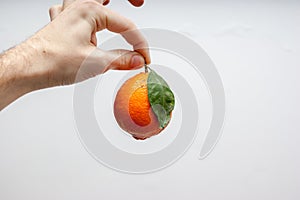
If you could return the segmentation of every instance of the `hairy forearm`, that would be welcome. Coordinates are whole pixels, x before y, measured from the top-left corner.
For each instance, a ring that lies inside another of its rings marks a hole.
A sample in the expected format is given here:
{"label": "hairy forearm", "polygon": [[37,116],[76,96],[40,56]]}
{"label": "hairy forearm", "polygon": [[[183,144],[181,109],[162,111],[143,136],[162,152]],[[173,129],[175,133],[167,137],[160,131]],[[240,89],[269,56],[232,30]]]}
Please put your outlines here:
{"label": "hairy forearm", "polygon": [[31,91],[47,87],[44,78],[46,74],[43,70],[42,66],[43,64],[41,58],[45,56],[46,52],[40,47],[38,39],[31,38],[26,41],[15,47],[8,50],[0,55],[0,111],[9,104],[21,96]]}

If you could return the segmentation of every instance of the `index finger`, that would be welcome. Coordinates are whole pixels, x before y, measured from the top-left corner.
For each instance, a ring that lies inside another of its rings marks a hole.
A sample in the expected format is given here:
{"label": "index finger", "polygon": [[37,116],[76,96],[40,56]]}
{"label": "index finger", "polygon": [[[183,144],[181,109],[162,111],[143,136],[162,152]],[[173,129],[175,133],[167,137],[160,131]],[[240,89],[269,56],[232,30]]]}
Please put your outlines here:
{"label": "index finger", "polygon": [[148,43],[147,41],[140,31],[136,28],[135,24],[128,19],[102,6],[98,10],[98,14],[99,18],[98,19],[100,23],[100,26],[104,24],[105,24],[105,27],[98,27],[99,30],[103,29],[101,28],[106,28],[110,31],[121,34],[128,43],[132,45],[134,50],[140,53],[145,59],[146,64],[150,64],[151,60],[150,56]]}

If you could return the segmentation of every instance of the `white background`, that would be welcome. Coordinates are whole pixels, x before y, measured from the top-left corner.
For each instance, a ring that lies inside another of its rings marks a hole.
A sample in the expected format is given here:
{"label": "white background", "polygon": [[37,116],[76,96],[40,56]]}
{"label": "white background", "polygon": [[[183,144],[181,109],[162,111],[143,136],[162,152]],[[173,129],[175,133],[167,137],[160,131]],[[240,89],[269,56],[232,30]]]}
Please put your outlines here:
{"label": "white background", "polygon": [[[282,200],[300,200],[300,163],[299,159],[300,145],[300,94],[300,59],[300,3],[294,1],[202,1],[148,0],[142,8],[133,8],[124,0],[112,0],[110,8],[133,20],[140,28],[163,28],[178,31],[187,35],[201,45],[216,65],[224,84],[227,101],[227,115],[222,137],[212,154],[204,160],[197,160],[202,144],[198,139],[186,154],[171,167],[153,174],[139,175],[122,174],[109,169],[96,162],[84,149],[77,136],[73,120],[72,101],[73,87],[54,88],[32,93],[19,99],[0,113],[0,199],[11,200],[23,199],[38,200],[68,199],[76,200],[87,199],[91,200],[102,199],[194,199],[217,200],[221,199],[240,200]],[[4,50],[21,42],[48,23],[48,8],[60,1],[0,1],[0,50]],[[108,34],[102,34],[99,41],[106,38]]]}

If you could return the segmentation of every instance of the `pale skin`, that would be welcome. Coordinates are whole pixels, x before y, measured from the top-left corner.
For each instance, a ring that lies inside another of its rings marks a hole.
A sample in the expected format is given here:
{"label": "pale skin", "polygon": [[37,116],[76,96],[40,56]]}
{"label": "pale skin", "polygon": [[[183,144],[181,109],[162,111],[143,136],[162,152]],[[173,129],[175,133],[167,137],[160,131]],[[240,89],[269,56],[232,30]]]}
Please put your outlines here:
{"label": "pale skin", "polygon": [[[125,70],[137,69],[151,62],[147,42],[133,22],[122,16],[110,10],[103,5],[109,4],[109,0],[64,0],[63,4],[51,7],[49,11],[51,22],[31,37],[22,43],[8,50],[0,55],[0,111],[4,108],[18,98],[27,93],[41,89],[56,86],[72,84],[76,82],[81,81],[105,72],[110,69]],[[133,50],[123,50],[119,49],[107,51],[97,48],[98,42],[95,33],[104,29],[121,34],[132,47]],[[93,65],[92,67],[83,70],[85,74],[78,75],[82,69],[82,64],[87,58]],[[130,3],[135,6],[141,6],[144,0],[130,0]]]}

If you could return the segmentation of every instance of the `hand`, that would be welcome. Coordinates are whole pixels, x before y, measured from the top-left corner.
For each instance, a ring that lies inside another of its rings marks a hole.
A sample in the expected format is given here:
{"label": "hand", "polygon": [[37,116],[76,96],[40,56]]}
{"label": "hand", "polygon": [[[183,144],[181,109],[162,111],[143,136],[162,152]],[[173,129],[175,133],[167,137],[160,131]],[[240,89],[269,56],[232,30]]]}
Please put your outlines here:
{"label": "hand", "polygon": [[[49,10],[49,13],[51,21],[52,21],[64,10],[69,6],[77,0],[63,0],[63,4],[61,5],[56,5],[52,6]],[[135,6],[141,6],[144,2],[144,0],[129,0],[130,3]],[[91,42],[97,46],[97,41],[96,34],[94,31],[91,35]],[[107,5],[110,1],[111,0],[95,0],[99,3],[103,5]],[[128,37],[132,37],[133,40],[134,38],[134,34],[129,35],[132,30],[128,30],[128,32],[126,33],[128,36]],[[146,57],[146,63],[148,63],[150,62],[150,58],[148,54]],[[126,53],[123,51],[119,51],[119,53]],[[83,75],[88,77],[90,75]],[[148,44],[144,42],[146,45]],[[139,32],[138,34],[140,34]],[[143,53],[142,51],[141,53]],[[146,53],[148,53],[147,51]],[[89,72],[88,74],[90,74]]]}
{"label": "hand", "polygon": [[[20,96],[31,91],[48,87],[69,84],[87,79],[111,69],[135,69],[141,67],[146,63],[150,63],[150,57],[147,42],[131,21],[106,8],[99,2],[92,0],[79,0],[75,1],[64,1],[66,7],[46,26],[29,39],[12,49],[0,55],[0,110]],[[106,29],[113,32],[119,33],[125,38],[127,42],[133,46],[134,51],[124,50],[118,50],[104,51],[97,48],[97,40],[94,33]],[[80,68],[82,63],[88,59],[89,64],[83,69]],[[78,73],[80,69],[82,75],[78,78]]]}
{"label": "hand", "polygon": [[[109,69],[130,69],[140,67],[144,65],[144,63],[150,63],[150,56],[148,50],[148,46],[146,41],[131,21],[115,13],[101,5],[103,1],[99,0],[99,2],[93,1],[69,0],[65,0],[60,13],[55,11],[57,9],[50,9],[50,15],[52,19],[52,23],[42,31],[42,38],[47,37],[48,43],[47,47],[56,46],[61,46],[61,52],[56,52],[57,58],[61,57],[60,65],[54,65],[57,69],[49,70],[54,72],[58,71],[58,74],[54,73],[53,77],[57,79],[62,75],[68,78],[67,80],[61,80],[60,84],[68,84],[73,83],[76,74],[83,60],[87,58],[91,53],[94,55],[89,57],[89,63],[99,63],[84,70],[86,74],[82,74],[79,80],[83,80],[101,73]],[[96,32],[106,28],[113,32],[120,33],[133,47],[135,51],[115,50],[107,52],[95,48],[97,44]],[[60,74],[64,71],[68,71],[70,74]],[[77,49],[81,52],[76,52]],[[73,25],[75,21],[76,26]],[[73,52],[69,53],[71,49]]]}

